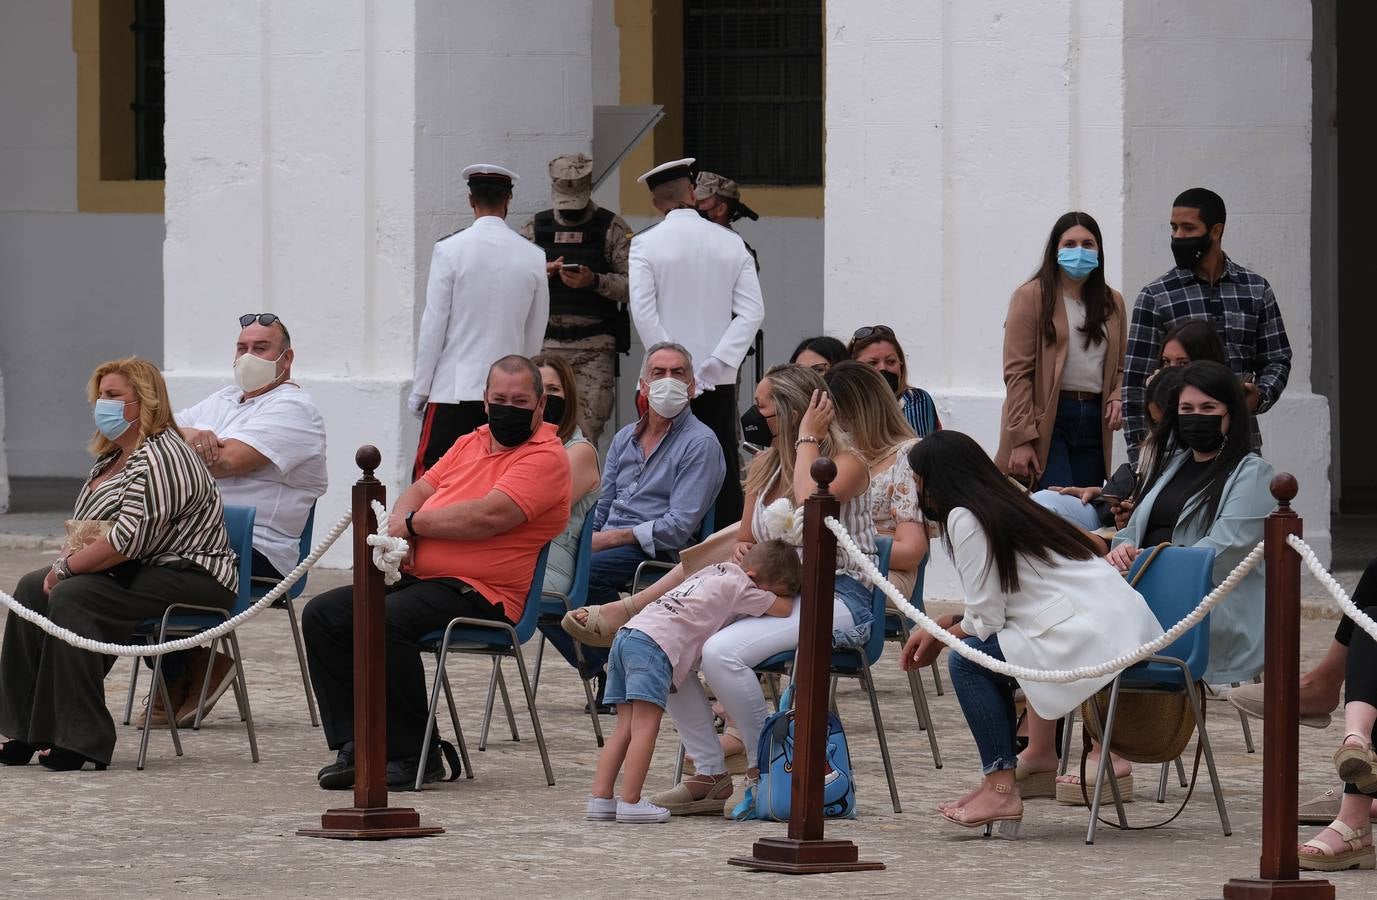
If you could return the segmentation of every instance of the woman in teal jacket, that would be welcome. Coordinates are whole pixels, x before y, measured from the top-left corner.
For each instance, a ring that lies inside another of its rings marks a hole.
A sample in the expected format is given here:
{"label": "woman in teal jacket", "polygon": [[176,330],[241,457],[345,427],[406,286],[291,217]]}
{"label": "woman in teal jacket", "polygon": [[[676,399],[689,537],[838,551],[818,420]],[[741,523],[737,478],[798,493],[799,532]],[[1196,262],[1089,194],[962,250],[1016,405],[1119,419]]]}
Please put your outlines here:
{"label": "woman in teal jacket", "polygon": [[[1125,526],[1113,538],[1108,560],[1125,573],[1140,550],[1161,543],[1209,548],[1215,552],[1212,579],[1216,587],[1263,537],[1264,519],[1276,505],[1269,491],[1274,468],[1250,450],[1250,415],[1239,382],[1227,367],[1213,361],[1198,361],[1185,366],[1177,403],[1167,408],[1154,436],[1160,451],[1144,491]],[[1215,685],[1249,681],[1262,670],[1264,655],[1264,572],[1259,563],[1210,614],[1210,659],[1204,680]]]}

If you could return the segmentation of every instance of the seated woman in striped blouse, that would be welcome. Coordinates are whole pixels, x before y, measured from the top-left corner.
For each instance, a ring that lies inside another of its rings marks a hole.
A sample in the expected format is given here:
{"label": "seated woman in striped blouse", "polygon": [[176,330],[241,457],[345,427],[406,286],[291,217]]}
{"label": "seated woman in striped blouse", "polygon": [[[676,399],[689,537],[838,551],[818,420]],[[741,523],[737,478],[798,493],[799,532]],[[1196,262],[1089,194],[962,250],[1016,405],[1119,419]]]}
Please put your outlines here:
{"label": "seated woman in striped blouse", "polygon": [[[132,357],[101,364],[92,375],[87,390],[98,431],[90,446],[97,460],[75,503],[74,519],[89,530],[88,542],[70,542],[57,562],[21,577],[14,599],[76,633],[95,640],[117,642],[129,639],[139,622],[162,615],[173,601],[229,609],[235,601],[238,584],[235,555],[229,544],[221,498],[210,473],[177,432],[164,379],[154,364]],[[0,658],[0,733],[12,739],[0,746],[0,763],[25,766],[41,749],[40,764],[58,771],[78,770],[88,761],[103,770],[110,762],[116,738],[113,720],[106,706],[103,683],[112,660],[71,646],[12,614],[7,618]]]}

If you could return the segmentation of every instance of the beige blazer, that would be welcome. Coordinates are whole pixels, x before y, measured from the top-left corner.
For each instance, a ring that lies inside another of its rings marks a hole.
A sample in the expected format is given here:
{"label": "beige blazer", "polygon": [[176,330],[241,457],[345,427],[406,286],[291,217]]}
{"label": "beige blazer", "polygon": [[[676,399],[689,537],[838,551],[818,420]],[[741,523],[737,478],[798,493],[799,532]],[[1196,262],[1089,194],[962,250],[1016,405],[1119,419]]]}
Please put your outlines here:
{"label": "beige blazer", "polygon": [[[1012,296],[1005,324],[1003,355],[1003,367],[1006,395],[1001,417],[1000,443],[994,462],[1006,473],[1013,448],[1034,440],[1041,466],[1045,468],[1050,448],[1063,370],[1067,356],[1070,335],[1064,300],[1058,295],[1053,314],[1056,341],[1050,345],[1045,341],[1038,323],[1041,301],[1039,285],[1034,281],[1020,286]],[[1113,305],[1106,323],[1106,349],[1102,385],[1102,442],[1105,472],[1111,472],[1112,433],[1103,417],[1104,409],[1110,400],[1120,399],[1127,337],[1127,322],[1124,300],[1119,292],[1111,290]]]}

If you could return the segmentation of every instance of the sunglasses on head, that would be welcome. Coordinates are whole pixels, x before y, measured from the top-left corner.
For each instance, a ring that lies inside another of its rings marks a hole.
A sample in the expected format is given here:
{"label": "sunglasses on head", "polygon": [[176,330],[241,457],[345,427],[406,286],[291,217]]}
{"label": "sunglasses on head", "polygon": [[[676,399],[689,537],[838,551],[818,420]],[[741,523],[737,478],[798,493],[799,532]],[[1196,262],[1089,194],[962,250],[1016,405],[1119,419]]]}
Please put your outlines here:
{"label": "sunglasses on head", "polygon": [[247,327],[255,321],[259,324],[266,327],[280,322],[280,318],[274,314],[266,313],[252,313],[244,314],[239,317],[239,322],[242,327]]}
{"label": "sunglasses on head", "polygon": [[876,325],[872,326],[863,326],[857,329],[853,334],[853,340],[859,340],[876,335],[895,336],[893,331],[888,325]]}

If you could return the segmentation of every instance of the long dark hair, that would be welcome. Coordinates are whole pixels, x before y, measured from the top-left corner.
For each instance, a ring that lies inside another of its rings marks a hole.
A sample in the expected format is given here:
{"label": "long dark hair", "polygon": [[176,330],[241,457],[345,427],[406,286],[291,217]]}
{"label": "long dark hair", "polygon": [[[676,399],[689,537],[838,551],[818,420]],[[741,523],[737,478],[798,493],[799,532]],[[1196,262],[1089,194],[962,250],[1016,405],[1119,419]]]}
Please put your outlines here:
{"label": "long dark hair", "polygon": [[1085,561],[1098,555],[1098,549],[1088,534],[1031,500],[1029,496],[1013,485],[972,438],[957,431],[943,430],[930,434],[909,451],[908,460],[917,482],[922,506],[936,515],[939,533],[945,538],[949,554],[953,551],[947,532],[947,516],[957,507],[968,508],[978,521],[991,547],[985,571],[992,565],[997,569],[1001,589],[1008,594],[1019,590],[1017,564],[1019,555],[1027,555],[1050,565],[1056,565],[1055,556]]}
{"label": "long dark hair", "polygon": [[1085,212],[1073,211],[1064,214],[1054,223],[1048,238],[1040,268],[1029,280],[1038,282],[1041,298],[1039,324],[1046,344],[1054,343],[1056,338],[1053,316],[1056,301],[1060,294],[1059,278],[1060,270],[1057,260],[1060,241],[1067,230],[1078,225],[1085,227],[1095,238],[1099,260],[1099,266],[1089,274],[1082,287],[1082,300],[1087,313],[1082,332],[1086,349],[1106,339],[1107,321],[1114,308],[1111,292],[1104,278],[1106,266],[1105,250],[1100,228],[1094,218]]}
{"label": "long dark hair", "polygon": [[[1223,446],[1206,470],[1206,481],[1200,492],[1184,510],[1185,519],[1211,522],[1217,514],[1226,482],[1243,459],[1251,453],[1251,415],[1246,405],[1244,394],[1237,378],[1227,366],[1210,360],[1201,360],[1180,368],[1182,389],[1189,386],[1226,405],[1230,422]],[[1154,432],[1154,439],[1160,435],[1162,440],[1177,437],[1179,409],[1175,402],[1163,410],[1164,415]]]}
{"label": "long dark hair", "polygon": [[790,364],[796,364],[801,353],[808,350],[824,358],[830,366],[848,359],[846,345],[838,339],[826,335],[806,338],[802,340],[793,352],[789,360]]}
{"label": "long dark hair", "polygon": [[[1178,447],[1175,429],[1163,429],[1162,422],[1167,410],[1176,411],[1184,367],[1171,367],[1160,370],[1152,379],[1147,389],[1144,407],[1144,413],[1150,424],[1149,432],[1139,449],[1140,454],[1146,454],[1147,458],[1140,461],[1140,472],[1145,476],[1138,479],[1138,489],[1133,499],[1137,502],[1150,491],[1167,463]],[[1153,419],[1150,410],[1150,405],[1156,405],[1164,414]]]}
{"label": "long dark hair", "polygon": [[1192,319],[1179,324],[1167,333],[1161,343],[1162,349],[1171,341],[1178,342],[1191,362],[1206,360],[1227,364],[1227,359],[1224,345],[1212,322],[1206,319]]}

